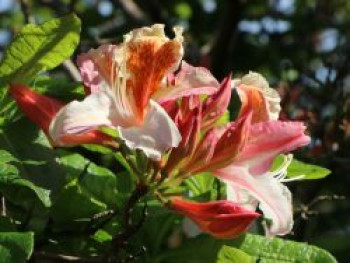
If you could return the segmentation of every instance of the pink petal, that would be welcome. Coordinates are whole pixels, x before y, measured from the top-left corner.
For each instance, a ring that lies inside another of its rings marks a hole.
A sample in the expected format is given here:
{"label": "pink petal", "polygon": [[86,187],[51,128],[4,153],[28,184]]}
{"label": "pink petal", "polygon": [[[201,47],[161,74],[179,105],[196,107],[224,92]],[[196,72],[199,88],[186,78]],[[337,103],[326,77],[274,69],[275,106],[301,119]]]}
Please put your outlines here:
{"label": "pink petal", "polygon": [[269,121],[254,124],[250,128],[248,142],[236,159],[234,164],[249,167],[249,171],[253,174],[261,174],[267,172],[271,166],[273,160],[277,155],[291,151],[310,143],[310,137],[304,134],[306,127],[300,122]]}
{"label": "pink petal", "polygon": [[215,129],[217,136],[221,135],[220,136],[214,146],[214,150],[213,155],[211,159],[205,163],[201,169],[210,170],[215,170],[219,168],[224,167],[228,165],[234,161],[237,155],[242,149],[248,137],[248,133],[250,125],[251,119],[251,113],[234,122],[230,123],[223,131],[220,129]]}
{"label": "pink petal", "polygon": [[189,159],[192,155],[196,145],[199,138],[201,121],[201,107],[195,109],[187,116],[185,120],[179,121],[178,126],[180,132],[182,137],[181,141],[177,148],[173,149],[168,159],[167,164],[165,169],[170,173],[172,169],[182,161],[186,161],[186,159]]}
{"label": "pink petal", "polygon": [[259,176],[252,176],[246,167],[241,167],[233,165],[222,169],[215,171],[215,175],[232,187],[245,190],[259,201],[261,209],[266,217],[272,220],[272,224],[268,230],[270,235],[283,235],[288,233],[291,231],[293,224],[293,218],[291,198],[291,194],[288,189],[269,173]]}
{"label": "pink petal", "polygon": [[203,105],[203,120],[202,127],[205,128],[211,127],[227,110],[228,105],[230,101],[231,95],[231,76],[227,76],[224,80],[216,92],[208,97],[205,101]]}
{"label": "pink petal", "polygon": [[216,145],[219,138],[216,131],[213,129],[206,132],[206,133],[201,140],[198,145],[190,160],[183,169],[187,172],[193,174],[198,173],[204,171],[208,168],[208,164],[212,157],[213,157],[215,146]]}
{"label": "pink petal", "polygon": [[165,86],[158,90],[156,94],[154,94],[153,99],[157,100],[159,103],[163,103],[164,101],[173,100],[183,97],[187,97],[193,95],[200,95],[205,94],[209,95],[214,93],[218,89],[219,85],[218,81],[215,79],[207,69],[200,67],[194,67],[188,64],[182,60],[181,69],[172,81],[176,84],[172,85]]}
{"label": "pink petal", "polygon": [[113,54],[116,47],[115,45],[103,45],[96,49],[91,49],[88,53],[84,53],[78,56],[77,61],[82,78],[84,84],[87,89],[87,94],[93,93],[98,91],[100,86],[104,82],[110,83],[112,75],[112,64]]}

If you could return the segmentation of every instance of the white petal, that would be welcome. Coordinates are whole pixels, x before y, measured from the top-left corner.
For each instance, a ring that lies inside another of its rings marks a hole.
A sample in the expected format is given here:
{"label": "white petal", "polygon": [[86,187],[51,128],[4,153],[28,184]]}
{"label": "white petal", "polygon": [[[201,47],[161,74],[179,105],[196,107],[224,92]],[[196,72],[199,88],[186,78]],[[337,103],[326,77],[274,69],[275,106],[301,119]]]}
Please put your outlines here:
{"label": "white petal", "polygon": [[237,203],[238,203],[243,207],[249,210],[254,211],[255,211],[258,206],[258,201],[245,189],[239,188],[232,184],[227,184],[226,187],[227,200]]}
{"label": "white petal", "polygon": [[272,220],[272,224],[268,231],[272,235],[285,235],[291,231],[293,224],[293,215],[292,210],[291,195],[290,191],[269,173],[257,176],[252,176],[246,167],[230,166],[215,172],[217,176],[228,184],[233,186],[234,188],[243,189],[247,191],[260,202],[260,208],[263,212],[265,217]]}
{"label": "white petal", "polygon": [[82,134],[97,129],[102,126],[111,126],[112,124],[110,120],[110,113],[115,111],[115,104],[111,93],[104,90],[102,90],[88,96],[82,101],[74,101],[68,104],[60,110],[52,122],[51,121],[49,132],[52,139],[59,144],[60,138],[62,135],[69,134]]}
{"label": "white petal", "polygon": [[150,107],[145,119],[143,126],[137,127],[123,128],[119,127],[119,133],[121,138],[124,139],[127,146],[132,149],[140,149],[144,151],[146,155],[152,159],[159,160],[164,152],[169,148],[178,146],[181,140],[181,136],[175,124],[161,106],[155,102],[151,100],[150,103]]}

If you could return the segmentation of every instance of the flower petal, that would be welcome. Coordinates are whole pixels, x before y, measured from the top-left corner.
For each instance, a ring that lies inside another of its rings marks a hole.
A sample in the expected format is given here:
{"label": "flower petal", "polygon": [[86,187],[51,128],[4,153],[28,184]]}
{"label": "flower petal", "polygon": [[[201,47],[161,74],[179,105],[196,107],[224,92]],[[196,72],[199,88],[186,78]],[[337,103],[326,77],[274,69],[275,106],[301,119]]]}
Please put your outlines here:
{"label": "flower petal", "polygon": [[250,86],[256,87],[263,95],[268,104],[269,116],[269,120],[277,120],[279,116],[281,109],[280,105],[281,101],[280,95],[278,93],[275,89],[269,87],[269,83],[267,81],[261,74],[254,72],[249,72],[249,73],[243,76],[240,83]]}
{"label": "flower petal", "polygon": [[255,211],[257,209],[258,205],[258,201],[245,189],[243,189],[232,184],[227,184],[226,187],[227,200],[238,203],[243,207],[249,210]]}
{"label": "flower petal", "polygon": [[211,130],[203,137],[191,159],[190,164],[186,169],[191,172],[208,171],[215,170],[228,165],[233,162],[238,154],[244,146],[247,139],[251,120],[251,113],[246,116],[243,116],[238,120],[229,124],[227,127],[221,128],[214,128]]}
{"label": "flower petal", "polygon": [[281,153],[285,153],[306,145],[310,142],[310,137],[304,134],[306,127],[300,122],[268,121],[270,122],[265,122],[257,123],[251,126],[249,132],[249,138],[247,143],[237,157],[235,161],[235,164],[249,167],[251,173],[256,174],[264,173],[268,171],[275,157]]}
{"label": "flower petal", "polygon": [[110,142],[112,138],[111,137],[96,130],[92,130],[84,134],[68,134],[62,135],[59,141],[51,137],[50,131],[50,127],[56,118],[56,116],[64,106],[63,103],[53,98],[39,94],[29,89],[24,85],[11,85],[10,89],[10,93],[15,99],[18,105],[27,117],[39,126],[45,133],[53,146],[72,146],[81,144],[94,143],[101,144]]}
{"label": "flower petal", "polygon": [[217,132],[215,129],[210,129],[212,130],[207,131],[198,144],[195,151],[188,162],[185,165],[182,169],[188,173],[196,174],[197,173],[207,170],[209,165],[208,164],[213,156],[215,147],[219,139]]}
{"label": "flower petal", "polygon": [[70,135],[85,134],[93,130],[97,130],[102,126],[112,126],[111,114],[115,111],[113,98],[109,92],[100,91],[87,96],[82,102],[74,101],[68,104],[60,110],[51,124],[49,132],[52,139],[60,145],[65,143],[62,140],[65,136]]}
{"label": "flower petal", "polygon": [[202,125],[203,129],[206,129],[211,127],[227,110],[228,105],[230,101],[231,95],[231,76],[227,76],[223,81],[217,91],[206,99],[203,105],[203,121]]}
{"label": "flower petal", "polygon": [[266,217],[272,220],[272,224],[268,231],[272,235],[283,235],[288,233],[291,231],[293,224],[293,219],[291,198],[291,194],[287,187],[286,187],[270,174],[268,173],[258,176],[251,175],[246,167],[235,166],[233,165],[222,169],[215,171],[215,175],[219,178],[235,188],[246,190],[260,202],[260,208]]}
{"label": "flower petal", "polygon": [[88,53],[84,53],[78,56],[77,61],[82,78],[84,84],[87,89],[87,94],[93,93],[98,91],[100,87],[104,83],[108,83],[110,86],[113,82],[116,74],[115,69],[116,66],[113,61],[114,57],[114,53],[117,47],[118,46],[112,45],[103,45],[96,49],[91,49]]}
{"label": "flower petal", "polygon": [[198,107],[189,113],[185,120],[181,120],[176,124],[181,134],[182,139],[179,145],[174,149],[172,151],[167,161],[165,169],[170,175],[171,170],[180,163],[183,163],[189,160],[195,149],[195,147],[199,138],[201,121],[201,107]]}
{"label": "flower petal", "polygon": [[281,109],[280,105],[281,99],[277,91],[269,87],[269,83],[267,81],[263,76],[258,73],[252,72],[248,72],[250,73],[245,75],[239,80],[234,80],[233,84],[237,91],[242,103],[241,110],[240,114],[243,115],[250,111],[253,111],[253,123],[264,121],[273,120],[277,120]]}
{"label": "flower petal", "polygon": [[172,85],[164,85],[154,94],[153,99],[157,100],[160,103],[170,100],[174,100],[182,97],[186,97],[194,95],[200,95],[204,94],[209,95],[213,94],[218,88],[220,84],[218,82],[212,75],[209,70],[201,67],[194,67],[182,60],[180,71],[176,75],[173,80]]}
{"label": "flower petal", "polygon": [[46,96],[40,94],[35,92],[30,89],[25,85],[19,84],[11,84],[9,91],[11,95],[16,101],[19,107],[28,118],[36,124],[48,135],[49,127],[51,122],[59,110],[64,107],[64,103],[61,102],[53,98]]}
{"label": "flower petal", "polygon": [[149,109],[144,122],[142,126],[136,127],[125,128],[119,127],[119,133],[121,138],[124,139],[127,146],[132,149],[140,149],[144,151],[147,156],[155,160],[159,160],[164,152],[168,149],[172,147],[177,147],[181,140],[181,136],[178,129],[175,124],[161,106],[155,102],[151,100]]}
{"label": "flower petal", "polygon": [[258,213],[244,209],[239,204],[224,200],[201,203],[198,203],[184,200],[180,198],[173,198],[170,204],[170,208],[188,217],[196,223],[200,227],[202,231],[210,234],[218,238],[230,238],[235,237],[243,233],[247,229],[254,219],[260,216]]}
{"label": "flower petal", "polygon": [[170,72],[174,71],[178,66],[181,60],[183,53],[183,49],[182,44],[183,40],[182,33],[182,29],[174,27],[175,39],[170,39],[165,36],[164,29],[164,25],[157,24],[150,27],[145,27],[131,31],[130,33],[125,36],[125,40],[123,44],[127,46],[127,69],[131,74],[128,84],[130,86],[137,109],[137,115],[139,119],[143,120],[146,114],[145,110],[152,95],[159,89],[161,82],[166,76]]}

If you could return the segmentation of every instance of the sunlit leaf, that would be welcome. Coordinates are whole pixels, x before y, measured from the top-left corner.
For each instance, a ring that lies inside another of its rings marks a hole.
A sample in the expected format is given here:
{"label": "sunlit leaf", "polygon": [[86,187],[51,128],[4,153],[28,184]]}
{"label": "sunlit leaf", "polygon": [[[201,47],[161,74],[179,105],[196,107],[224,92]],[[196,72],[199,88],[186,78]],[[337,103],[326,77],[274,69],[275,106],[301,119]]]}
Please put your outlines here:
{"label": "sunlit leaf", "polygon": [[[293,159],[287,170],[287,176],[291,178],[303,175],[302,179],[310,180],[313,179],[321,179],[325,177],[331,173],[331,171],[326,168],[311,164],[309,164]],[[283,155],[281,155],[275,158],[271,171],[276,169],[282,164],[284,159]]]}
{"label": "sunlit leaf", "polygon": [[223,246],[219,251],[217,261],[215,262],[220,263],[251,263],[256,262],[256,260],[248,255],[248,254],[236,248],[227,246]]}
{"label": "sunlit leaf", "polygon": [[37,74],[43,71],[51,69],[57,66],[72,55],[79,42],[80,36],[79,37],[81,22],[75,15],[69,15],[61,18],[51,20],[40,25],[29,24],[23,27],[19,34],[15,38],[5,51],[3,60],[0,64],[0,75],[4,82],[28,82]]}

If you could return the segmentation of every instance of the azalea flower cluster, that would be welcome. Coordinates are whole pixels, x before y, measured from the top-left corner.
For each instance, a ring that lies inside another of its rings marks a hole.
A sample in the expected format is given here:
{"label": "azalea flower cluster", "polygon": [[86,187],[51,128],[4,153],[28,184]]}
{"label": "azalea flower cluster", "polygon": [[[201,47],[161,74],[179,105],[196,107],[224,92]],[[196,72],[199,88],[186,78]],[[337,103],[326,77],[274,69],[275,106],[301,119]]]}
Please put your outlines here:
{"label": "azalea flower cluster", "polygon": [[[244,232],[259,215],[258,208],[271,223],[267,226],[267,233],[274,235],[282,235],[290,232],[293,224],[291,194],[283,182],[287,182],[286,171],[291,159],[289,154],[279,169],[271,172],[270,168],[275,157],[293,150],[309,143],[309,137],[305,135],[305,126],[299,122],[279,121],[280,98],[277,92],[271,88],[266,80],[259,73],[250,73],[239,79],[232,79],[229,74],[220,84],[205,68],[191,66],[183,60],[183,38],[181,28],[174,27],[175,37],[170,40],[164,33],[164,25],[157,25],[136,29],[124,36],[124,41],[118,45],[104,45],[79,56],[77,60],[87,97],[81,101],[75,101],[65,104],[55,99],[36,93],[25,85],[11,84],[10,92],[23,112],[44,131],[54,147],[65,147],[91,143],[112,146],[117,149],[123,145],[132,152],[138,149],[151,161],[153,176],[147,176],[146,183],[155,183],[154,194],[170,208],[192,219],[203,231],[219,238],[232,238]],[[167,188],[179,185],[188,178],[203,172],[209,172],[227,185],[227,199],[202,203],[190,201],[180,196],[165,198],[162,194]],[[222,125],[220,120],[226,113],[233,92],[237,93],[241,102],[241,108],[235,121]],[[103,132],[105,126],[118,132],[117,138]]]}

